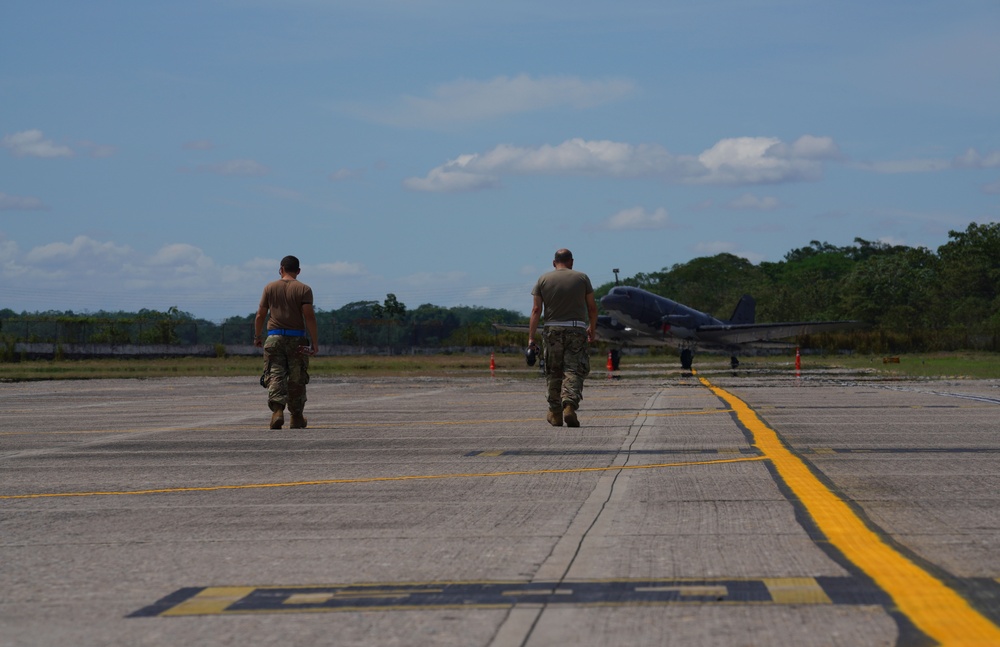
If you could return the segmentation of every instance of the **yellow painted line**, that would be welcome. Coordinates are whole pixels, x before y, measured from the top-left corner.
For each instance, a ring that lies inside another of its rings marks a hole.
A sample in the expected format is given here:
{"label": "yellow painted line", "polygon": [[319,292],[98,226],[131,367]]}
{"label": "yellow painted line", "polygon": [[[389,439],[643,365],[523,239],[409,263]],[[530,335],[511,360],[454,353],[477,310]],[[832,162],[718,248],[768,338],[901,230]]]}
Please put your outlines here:
{"label": "yellow painted line", "polygon": [[223,613],[229,606],[254,592],[258,587],[208,587],[195,596],[159,614],[163,616],[206,615],[215,615]]}
{"label": "yellow painted line", "polygon": [[189,487],[164,488],[128,491],[108,491],[41,493],[13,495],[0,495],[0,499],[23,499],[69,497],[161,494],[189,492],[210,492],[214,491],[344,484],[466,478],[491,478],[511,476],[526,476],[614,471],[619,470],[633,470],[712,465],[757,461],[764,460],[764,456],[750,457],[637,465],[514,471],[507,471],[483,473],[462,473],[394,476],[390,477],[368,477],[348,479],[330,479],[306,481]]}
{"label": "yellow painted line", "polygon": [[304,605],[323,604],[339,598],[361,599],[365,598],[382,599],[392,599],[411,596],[415,593],[421,594],[442,593],[444,589],[421,589],[417,591],[410,589],[375,589],[367,591],[338,591],[323,593],[307,593],[293,594],[283,601],[282,605]]}
{"label": "yellow painted line", "polygon": [[918,629],[944,646],[1000,645],[1000,629],[977,611],[954,590],[892,548],[854,513],[848,504],[833,493],[813,474],[805,463],[785,447],[774,430],[763,423],[749,406],[737,397],[699,377],[703,384],[732,407],[741,423],[752,433],[756,446],[772,462],[781,478],[803,505],[825,537],[848,559],[875,581],[893,600],[899,611],[909,618]]}
{"label": "yellow painted line", "polygon": [[774,602],[781,604],[833,604],[830,599],[814,578],[808,577],[804,578],[766,578],[762,580]]}

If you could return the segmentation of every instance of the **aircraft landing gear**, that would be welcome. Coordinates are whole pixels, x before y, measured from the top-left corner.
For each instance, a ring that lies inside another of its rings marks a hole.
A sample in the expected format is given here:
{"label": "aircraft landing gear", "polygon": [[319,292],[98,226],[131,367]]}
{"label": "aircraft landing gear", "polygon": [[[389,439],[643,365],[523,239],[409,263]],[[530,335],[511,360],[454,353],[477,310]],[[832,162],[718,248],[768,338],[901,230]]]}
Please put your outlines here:
{"label": "aircraft landing gear", "polygon": [[682,369],[687,370],[691,370],[693,363],[693,351],[689,349],[683,349],[680,356]]}

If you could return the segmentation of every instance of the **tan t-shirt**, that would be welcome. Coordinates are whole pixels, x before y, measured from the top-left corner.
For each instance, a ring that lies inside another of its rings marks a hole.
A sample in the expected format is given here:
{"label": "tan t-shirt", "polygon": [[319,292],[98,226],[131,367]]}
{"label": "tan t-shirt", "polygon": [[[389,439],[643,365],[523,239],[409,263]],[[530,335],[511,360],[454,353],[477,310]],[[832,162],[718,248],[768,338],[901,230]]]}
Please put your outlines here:
{"label": "tan t-shirt", "polygon": [[267,284],[264,289],[260,303],[260,307],[266,307],[270,313],[267,326],[268,330],[282,329],[305,330],[305,324],[302,312],[302,305],[313,304],[313,292],[309,286],[295,279],[289,280],[280,279]]}
{"label": "tan t-shirt", "polygon": [[594,291],[589,277],[584,273],[566,268],[558,268],[540,276],[532,292],[532,296],[541,296],[543,304],[543,323],[576,321],[585,323],[589,323],[586,296]]}

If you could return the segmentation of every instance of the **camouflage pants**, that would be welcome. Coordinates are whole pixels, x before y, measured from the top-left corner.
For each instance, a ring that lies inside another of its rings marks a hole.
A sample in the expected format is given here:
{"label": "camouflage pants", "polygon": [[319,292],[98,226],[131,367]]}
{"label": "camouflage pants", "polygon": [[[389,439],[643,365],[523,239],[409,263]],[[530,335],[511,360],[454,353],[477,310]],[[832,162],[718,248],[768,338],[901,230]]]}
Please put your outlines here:
{"label": "camouflage pants", "polygon": [[296,337],[273,335],[267,337],[264,344],[264,355],[267,374],[268,400],[269,408],[273,411],[283,410],[286,405],[291,414],[302,414],[306,401],[306,385],[309,381],[308,370],[309,357],[299,352],[298,348],[309,345],[305,337]]}
{"label": "camouflage pants", "polygon": [[576,409],[581,401],[584,382],[590,371],[590,363],[586,331],[581,328],[551,326],[544,328],[545,349],[544,354],[548,405],[551,410],[562,410],[565,405],[570,404]]}

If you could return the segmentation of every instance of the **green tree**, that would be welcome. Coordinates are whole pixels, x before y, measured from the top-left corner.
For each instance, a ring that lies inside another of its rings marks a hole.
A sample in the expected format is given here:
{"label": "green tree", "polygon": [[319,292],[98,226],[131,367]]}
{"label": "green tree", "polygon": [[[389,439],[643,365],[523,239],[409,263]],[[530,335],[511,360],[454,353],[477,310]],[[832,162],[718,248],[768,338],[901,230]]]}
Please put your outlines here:
{"label": "green tree", "polygon": [[903,248],[895,253],[869,256],[863,261],[856,264],[846,279],[844,289],[847,316],[874,324],[881,328],[914,334],[934,327],[936,323],[929,308],[937,280],[938,262],[932,252],[925,248]]}
{"label": "green tree", "polygon": [[853,267],[853,250],[849,248],[840,248],[813,240],[810,247],[793,250],[786,254],[784,262],[773,264],[762,264],[762,268],[772,284],[778,288],[775,295],[779,298],[780,306],[776,308],[769,302],[766,294],[758,297],[759,315],[773,315],[775,309],[782,313],[771,320],[795,321],[813,319],[838,319],[843,315],[843,282]]}
{"label": "green tree", "polygon": [[1000,334],[1000,223],[983,224],[971,223],[964,232],[949,231],[950,241],[937,249],[940,260],[940,280],[937,285],[939,314],[950,321],[953,333],[966,339],[965,344],[973,343],[969,336],[991,336],[994,349]]}

